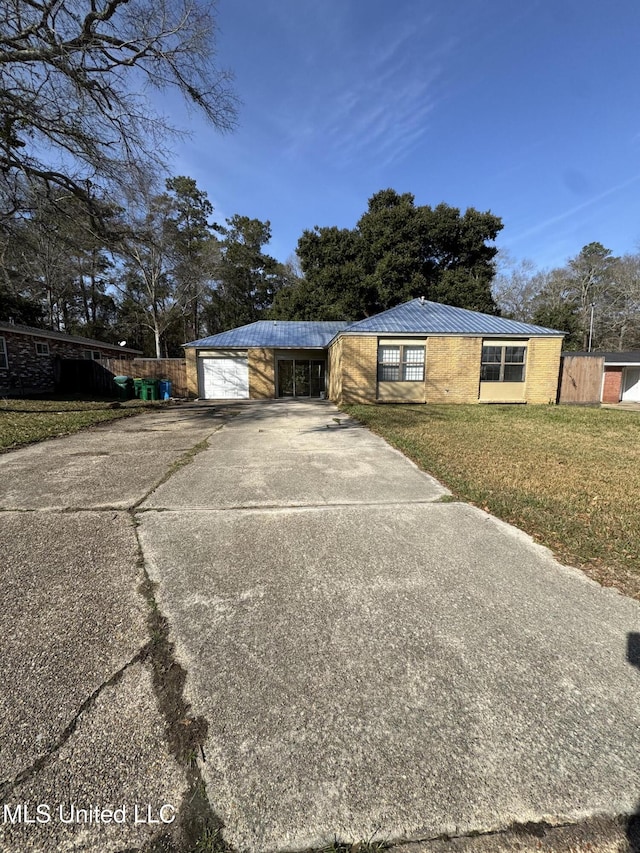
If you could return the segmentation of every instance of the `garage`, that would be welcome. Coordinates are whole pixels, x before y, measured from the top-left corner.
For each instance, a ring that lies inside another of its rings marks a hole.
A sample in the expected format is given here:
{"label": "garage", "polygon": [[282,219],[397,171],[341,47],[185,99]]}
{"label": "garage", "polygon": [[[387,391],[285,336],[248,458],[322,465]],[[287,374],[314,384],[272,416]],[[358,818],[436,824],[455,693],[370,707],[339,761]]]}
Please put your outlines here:
{"label": "garage", "polygon": [[246,355],[226,355],[218,357],[199,357],[198,362],[199,396],[203,399],[249,399],[249,382],[248,359]]}

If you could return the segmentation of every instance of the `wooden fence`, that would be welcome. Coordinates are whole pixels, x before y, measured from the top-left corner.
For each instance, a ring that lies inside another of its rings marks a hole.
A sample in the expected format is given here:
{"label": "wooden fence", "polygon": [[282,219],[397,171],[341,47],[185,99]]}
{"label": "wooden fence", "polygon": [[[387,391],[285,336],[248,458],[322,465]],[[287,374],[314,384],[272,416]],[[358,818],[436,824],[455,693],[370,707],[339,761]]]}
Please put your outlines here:
{"label": "wooden fence", "polygon": [[566,355],[562,356],[559,397],[558,402],[563,403],[589,403],[596,404],[600,402],[601,398],[602,380],[604,368],[604,356],[582,355]]}
{"label": "wooden fence", "polygon": [[172,385],[172,397],[188,397],[186,370],[186,361],[182,358],[168,358],[164,359],[138,358],[131,360],[109,359],[101,359],[101,364],[114,375],[126,375],[135,378],[165,379],[170,381]]}

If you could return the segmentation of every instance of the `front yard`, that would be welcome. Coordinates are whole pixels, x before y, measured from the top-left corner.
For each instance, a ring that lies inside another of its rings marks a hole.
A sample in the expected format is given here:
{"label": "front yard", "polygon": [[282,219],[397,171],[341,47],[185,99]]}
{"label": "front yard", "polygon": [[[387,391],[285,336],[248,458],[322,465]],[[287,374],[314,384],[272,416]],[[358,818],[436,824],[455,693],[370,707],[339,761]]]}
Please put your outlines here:
{"label": "front yard", "polygon": [[539,543],[548,546],[562,562],[578,566],[596,580],[640,599],[640,413],[566,406],[345,406],[347,412],[378,433],[451,489],[456,497],[472,503],[528,532]]}
{"label": "front yard", "polygon": [[86,427],[140,413],[151,404],[137,400],[124,401],[120,407],[112,408],[109,401],[0,399],[0,452],[55,436],[73,433]]}

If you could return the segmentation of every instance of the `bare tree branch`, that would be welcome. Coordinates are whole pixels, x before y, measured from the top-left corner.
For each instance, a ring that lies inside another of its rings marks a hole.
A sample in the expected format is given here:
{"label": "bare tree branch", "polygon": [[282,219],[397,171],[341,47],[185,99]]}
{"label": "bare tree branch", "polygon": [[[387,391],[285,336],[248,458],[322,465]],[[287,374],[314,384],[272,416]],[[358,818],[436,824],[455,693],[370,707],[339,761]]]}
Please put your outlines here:
{"label": "bare tree branch", "polygon": [[10,215],[17,201],[12,195],[17,175],[51,186],[60,186],[80,200],[88,200],[88,186],[99,187],[102,195],[130,181],[130,173],[141,173],[149,163],[160,166],[162,141],[168,133],[180,133],[152,109],[147,89],[176,90],[190,103],[194,104],[218,130],[227,131],[235,125],[236,105],[229,72],[217,68],[215,61],[215,6],[207,0],[4,0],[0,7],[0,194],[3,198],[0,215]]}

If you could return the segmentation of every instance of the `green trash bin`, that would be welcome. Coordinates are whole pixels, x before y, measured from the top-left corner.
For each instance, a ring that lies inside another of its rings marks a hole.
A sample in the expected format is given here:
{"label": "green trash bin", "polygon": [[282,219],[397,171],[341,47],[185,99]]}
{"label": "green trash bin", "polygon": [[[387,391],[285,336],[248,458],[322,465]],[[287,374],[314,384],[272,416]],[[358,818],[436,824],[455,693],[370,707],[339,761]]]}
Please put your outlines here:
{"label": "green trash bin", "polygon": [[134,391],[135,398],[142,399],[142,386],[143,380],[140,378],[133,378]]}
{"label": "green trash bin", "polygon": [[146,401],[156,401],[159,399],[158,384],[157,380],[144,378],[142,381],[142,385],[141,389],[142,393],[142,399]]}
{"label": "green trash bin", "polygon": [[119,375],[121,376],[115,376],[113,380],[116,387],[117,395],[120,399],[130,399],[133,395],[134,390],[133,381],[130,376]]}

